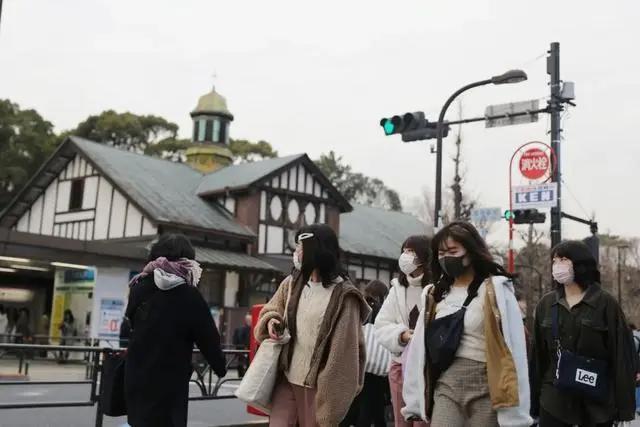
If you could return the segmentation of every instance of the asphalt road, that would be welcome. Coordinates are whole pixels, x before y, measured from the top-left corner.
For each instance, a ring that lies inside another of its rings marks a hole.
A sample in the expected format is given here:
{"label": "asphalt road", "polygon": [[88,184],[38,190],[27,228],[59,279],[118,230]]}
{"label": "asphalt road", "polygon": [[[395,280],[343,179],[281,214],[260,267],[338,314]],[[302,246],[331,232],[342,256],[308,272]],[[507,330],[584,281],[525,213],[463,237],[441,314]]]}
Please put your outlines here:
{"label": "asphalt road", "polygon": [[[0,427],[91,427],[95,425],[96,407],[51,408],[25,409],[0,409]],[[189,403],[189,412],[188,427],[205,427],[235,425],[262,419],[248,414],[245,405],[236,399],[226,399],[217,401],[198,401]],[[0,384],[0,403],[63,401],[79,401],[88,400],[90,389],[89,385],[4,385]],[[113,418],[104,416],[103,427],[127,427],[126,417]],[[232,394],[234,385],[229,385],[221,390],[221,394]],[[192,384],[191,389],[191,396],[198,396],[200,391]],[[631,427],[640,427],[640,419],[631,423]]]}
{"label": "asphalt road", "polygon": [[[95,425],[96,406],[90,407],[20,409],[0,409],[0,427],[90,427]],[[0,384],[0,403],[36,402],[57,401],[80,401],[89,400],[90,385],[4,385]],[[203,427],[232,425],[261,419],[247,414],[245,405],[236,399],[227,399],[216,401],[198,401],[189,403],[189,427]],[[104,416],[103,427],[127,427],[126,417],[111,418]],[[233,384],[222,389],[220,393],[225,395],[233,393]],[[198,397],[200,391],[192,385],[191,394]]]}

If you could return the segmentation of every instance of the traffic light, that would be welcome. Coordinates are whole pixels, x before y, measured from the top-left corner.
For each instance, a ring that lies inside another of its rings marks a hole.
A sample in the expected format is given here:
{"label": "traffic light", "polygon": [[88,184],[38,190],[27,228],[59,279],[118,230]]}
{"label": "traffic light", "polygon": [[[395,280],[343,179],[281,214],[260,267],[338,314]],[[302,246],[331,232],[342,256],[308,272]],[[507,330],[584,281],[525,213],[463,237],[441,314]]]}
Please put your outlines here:
{"label": "traffic light", "polygon": [[511,211],[511,213],[513,216],[513,222],[516,224],[525,224],[544,223],[546,220],[546,214],[538,211],[537,209],[520,209]]}
{"label": "traffic light", "polygon": [[[385,118],[381,119],[380,124],[387,136],[395,134],[401,134],[404,142],[430,139],[437,138],[437,123],[429,122],[425,117],[424,112],[415,112],[411,113],[406,113],[402,116],[396,115],[389,118]],[[445,123],[443,126],[443,137],[448,136],[449,126]]]}

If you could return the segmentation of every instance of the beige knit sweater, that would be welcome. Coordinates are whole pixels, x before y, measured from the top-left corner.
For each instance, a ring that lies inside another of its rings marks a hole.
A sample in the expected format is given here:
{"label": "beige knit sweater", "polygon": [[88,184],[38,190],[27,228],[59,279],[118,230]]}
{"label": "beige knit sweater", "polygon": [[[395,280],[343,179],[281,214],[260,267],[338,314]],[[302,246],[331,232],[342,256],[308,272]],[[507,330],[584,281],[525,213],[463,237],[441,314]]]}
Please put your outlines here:
{"label": "beige knit sweater", "polygon": [[304,286],[300,297],[298,309],[296,315],[296,323],[297,327],[292,356],[290,365],[286,376],[289,382],[294,385],[303,386],[310,369],[312,359],[319,333],[330,299],[335,287],[335,283],[325,287],[322,283],[314,283],[310,281]]}
{"label": "beige knit sweater", "polygon": [[[361,390],[364,379],[364,369],[366,358],[366,349],[361,325],[368,319],[370,309],[359,290],[346,280],[334,287],[319,330],[308,373],[304,382],[304,386],[316,389],[316,422],[321,427],[336,427],[344,418],[353,400]],[[261,342],[268,337],[267,324],[272,319],[283,321],[286,300],[290,283],[293,283],[287,316],[292,339],[283,349],[280,361],[281,372],[288,372],[295,346],[296,328],[296,316],[303,285],[299,274],[295,278],[287,277],[281,284],[272,298],[263,308],[254,332],[257,340]]]}

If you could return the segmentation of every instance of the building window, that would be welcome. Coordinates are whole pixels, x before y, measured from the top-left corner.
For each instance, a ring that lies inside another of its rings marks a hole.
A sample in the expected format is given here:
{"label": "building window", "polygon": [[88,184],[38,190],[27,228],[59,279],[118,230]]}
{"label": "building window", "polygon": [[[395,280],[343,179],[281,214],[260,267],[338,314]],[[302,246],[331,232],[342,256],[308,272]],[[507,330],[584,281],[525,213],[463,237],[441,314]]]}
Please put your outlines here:
{"label": "building window", "polygon": [[84,188],[84,179],[79,179],[72,181],[71,186],[69,208],[69,210],[77,210],[82,208]]}
{"label": "building window", "polygon": [[211,120],[206,120],[205,137],[205,141],[210,142],[208,141],[213,141],[212,138],[213,121]]}
{"label": "building window", "polygon": [[198,138],[197,140],[198,142],[205,141],[205,120],[198,120],[199,124],[198,129]]}
{"label": "building window", "polygon": [[218,143],[225,142],[221,140],[221,122],[218,120],[214,120],[213,123],[213,133],[211,142],[212,141]]}
{"label": "building window", "polygon": [[194,122],[194,126],[193,141],[196,142],[198,141],[199,133],[200,122],[199,120],[195,120]]}
{"label": "building window", "polygon": [[224,121],[220,121],[220,142],[228,145],[229,142],[228,137],[228,122]]}

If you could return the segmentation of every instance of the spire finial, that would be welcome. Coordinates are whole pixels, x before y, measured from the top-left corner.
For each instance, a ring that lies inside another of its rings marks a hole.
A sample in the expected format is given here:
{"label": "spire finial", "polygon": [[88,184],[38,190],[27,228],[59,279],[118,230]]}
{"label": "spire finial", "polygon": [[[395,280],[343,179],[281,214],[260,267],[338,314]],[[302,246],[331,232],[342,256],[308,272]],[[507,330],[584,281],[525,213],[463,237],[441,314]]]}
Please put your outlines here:
{"label": "spire finial", "polygon": [[218,76],[216,71],[214,70],[213,74],[212,75],[212,91],[216,92],[215,91],[215,86],[217,79]]}

